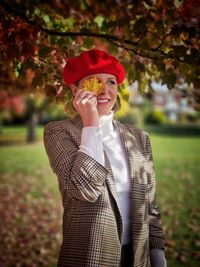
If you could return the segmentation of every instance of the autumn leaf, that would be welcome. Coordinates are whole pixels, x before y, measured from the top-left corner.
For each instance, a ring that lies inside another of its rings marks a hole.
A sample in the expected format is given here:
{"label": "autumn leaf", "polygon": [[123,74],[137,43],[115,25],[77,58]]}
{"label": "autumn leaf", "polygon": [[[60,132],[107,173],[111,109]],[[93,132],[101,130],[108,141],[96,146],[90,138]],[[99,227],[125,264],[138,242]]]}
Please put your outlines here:
{"label": "autumn leaf", "polygon": [[95,77],[91,77],[93,78],[84,81],[83,86],[83,90],[92,92],[96,92],[95,95],[98,96],[103,90],[105,85],[104,81],[103,83],[99,82],[97,78]]}

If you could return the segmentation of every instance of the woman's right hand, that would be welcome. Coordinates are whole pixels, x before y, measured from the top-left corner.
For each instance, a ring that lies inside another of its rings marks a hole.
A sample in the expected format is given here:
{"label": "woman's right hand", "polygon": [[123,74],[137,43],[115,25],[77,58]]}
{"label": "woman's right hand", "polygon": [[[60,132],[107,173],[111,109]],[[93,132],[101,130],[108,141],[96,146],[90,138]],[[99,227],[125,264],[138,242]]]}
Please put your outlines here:
{"label": "woman's right hand", "polygon": [[78,90],[75,96],[73,101],[73,105],[79,114],[80,114],[84,127],[91,126],[98,126],[99,124],[99,116],[97,108],[97,99],[95,95],[95,92],[86,91],[82,90]]}

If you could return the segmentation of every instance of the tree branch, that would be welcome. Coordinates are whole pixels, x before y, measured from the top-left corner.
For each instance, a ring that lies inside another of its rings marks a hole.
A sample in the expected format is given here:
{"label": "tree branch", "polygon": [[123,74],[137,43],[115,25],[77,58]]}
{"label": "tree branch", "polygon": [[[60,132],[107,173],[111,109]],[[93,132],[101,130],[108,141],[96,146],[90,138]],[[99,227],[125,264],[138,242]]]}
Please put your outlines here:
{"label": "tree branch", "polygon": [[[40,30],[50,35],[57,36],[67,37],[68,36],[80,36],[93,37],[97,37],[105,39],[110,39],[118,41],[121,39],[116,36],[107,34],[96,33],[90,32],[62,32],[54,31],[54,30],[42,27],[41,25],[34,20],[32,20],[22,13],[14,9],[10,6],[3,0],[0,3],[0,5],[4,7],[4,8],[8,13],[12,12],[14,15],[18,16],[24,20],[28,23],[34,25],[32,26],[37,26]],[[124,43],[130,44],[134,46],[138,46],[138,42],[134,42],[129,40],[123,40]]]}
{"label": "tree branch", "polygon": [[160,59],[158,57],[148,56],[150,55],[141,54],[132,48],[129,48],[125,46],[120,43],[114,42],[113,40],[109,40],[108,38],[108,41],[116,46],[120,47],[124,49],[129,52],[130,51],[137,55],[142,57],[151,59],[156,60]]}
{"label": "tree branch", "polygon": [[[107,40],[115,45],[124,49],[127,51],[130,51],[137,55],[154,60],[158,60],[160,58],[156,56],[152,56],[145,54],[141,54],[134,49],[133,48],[129,48],[124,45],[129,45],[137,47],[139,45],[140,39],[138,42],[134,42],[130,40],[124,39],[126,40],[123,40],[118,37],[114,35],[97,33],[91,32],[60,32],[56,31],[46,28],[42,27],[38,22],[29,18],[24,14],[16,10],[10,6],[3,0],[1,0],[0,4],[9,14],[10,12],[26,21],[28,23],[38,28],[42,31],[50,35],[57,36],[67,37],[70,36],[76,36],[95,37],[102,38]],[[158,52],[163,56],[167,58],[172,58],[177,60],[180,62],[184,62],[184,61],[174,55],[167,54],[161,50],[160,49],[160,48],[163,44],[165,40],[170,34],[171,33],[167,33],[164,37],[161,42],[157,47],[149,49],[153,52]]]}
{"label": "tree branch", "polygon": [[171,35],[171,33],[169,33],[165,35],[158,46],[154,48],[151,48],[152,51],[161,51],[158,49],[160,49],[164,42],[167,37]]}

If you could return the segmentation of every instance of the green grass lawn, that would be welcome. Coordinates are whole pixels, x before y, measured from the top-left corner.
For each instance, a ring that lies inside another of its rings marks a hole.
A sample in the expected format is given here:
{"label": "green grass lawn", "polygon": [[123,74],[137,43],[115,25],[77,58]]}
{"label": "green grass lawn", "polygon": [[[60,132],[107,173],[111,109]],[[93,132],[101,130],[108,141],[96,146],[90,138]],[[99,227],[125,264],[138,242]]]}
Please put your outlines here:
{"label": "green grass lawn", "polygon": [[155,165],[157,180],[157,198],[163,214],[162,219],[165,229],[168,247],[167,248],[169,261],[168,266],[192,266],[190,267],[197,266],[200,259],[200,204],[200,188],[199,184],[200,172],[200,137],[171,137],[152,135],[152,142]]}
{"label": "green grass lawn", "polygon": [[[165,229],[167,248],[168,267],[177,267],[181,266],[194,267],[199,266],[200,256],[200,188],[199,184],[200,172],[200,136],[174,136],[164,135],[152,133],[151,137],[155,166],[157,181],[157,200],[162,213],[162,221]],[[38,142],[35,144],[27,144],[22,140],[25,140],[25,127],[7,127],[0,136],[0,169],[1,177],[0,188],[8,188],[15,190],[15,188],[20,187],[27,185],[27,194],[31,196],[31,202],[35,201],[34,199],[40,198],[44,200],[44,196],[52,193],[51,199],[53,199],[52,206],[54,202],[60,203],[57,180],[49,166],[48,159],[45,152],[42,140],[42,127],[38,127]],[[46,264],[40,266],[54,266],[55,259]],[[58,237],[58,244],[61,238]],[[56,226],[58,231],[60,226]]]}

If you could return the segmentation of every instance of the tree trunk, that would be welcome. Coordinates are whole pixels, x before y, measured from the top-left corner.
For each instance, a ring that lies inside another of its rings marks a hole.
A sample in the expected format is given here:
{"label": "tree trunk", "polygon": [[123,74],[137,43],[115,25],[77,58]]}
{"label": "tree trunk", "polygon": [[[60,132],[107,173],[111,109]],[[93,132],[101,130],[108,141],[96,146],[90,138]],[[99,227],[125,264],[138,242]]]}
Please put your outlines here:
{"label": "tree trunk", "polygon": [[35,111],[34,111],[30,114],[30,118],[27,124],[27,142],[30,143],[36,142],[37,138],[36,132],[37,124],[38,126],[39,117],[38,113]]}
{"label": "tree trunk", "polygon": [[0,114],[0,134],[4,133],[3,132],[3,128],[2,117],[1,111]]}

